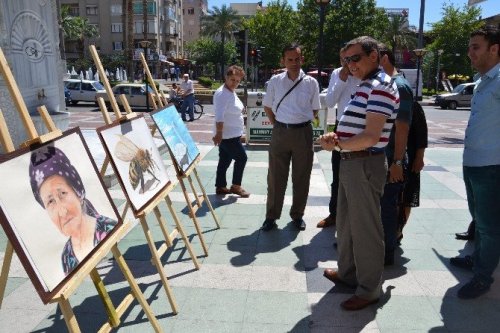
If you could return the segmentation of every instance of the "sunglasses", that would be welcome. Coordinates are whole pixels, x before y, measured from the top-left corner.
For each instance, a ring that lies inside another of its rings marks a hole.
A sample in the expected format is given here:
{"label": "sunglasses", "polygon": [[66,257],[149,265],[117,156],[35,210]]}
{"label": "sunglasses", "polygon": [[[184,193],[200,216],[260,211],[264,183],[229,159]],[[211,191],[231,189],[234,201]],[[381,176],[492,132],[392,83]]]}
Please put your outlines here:
{"label": "sunglasses", "polygon": [[360,54],[356,54],[351,56],[345,57],[343,59],[346,64],[350,64],[348,63],[352,62],[356,63],[360,61],[362,57],[366,55],[367,54],[361,53]]}

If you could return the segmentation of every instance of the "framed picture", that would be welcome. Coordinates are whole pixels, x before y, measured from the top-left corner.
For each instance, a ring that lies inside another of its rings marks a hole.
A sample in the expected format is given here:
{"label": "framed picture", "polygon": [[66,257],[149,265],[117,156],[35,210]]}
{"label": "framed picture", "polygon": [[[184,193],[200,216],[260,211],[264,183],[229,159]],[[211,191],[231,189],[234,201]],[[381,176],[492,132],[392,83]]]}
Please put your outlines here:
{"label": "framed picture", "polygon": [[174,158],[174,162],[182,173],[185,173],[198,156],[200,153],[193,139],[178,113],[174,105],[170,105],[151,113],[151,115]]}
{"label": "framed picture", "polygon": [[77,128],[64,132],[61,137],[49,142],[22,149],[0,156],[0,221],[19,258],[45,305],[66,284],[88,258],[90,258],[122,222],[109,194],[106,189],[79,129]]}
{"label": "framed picture", "polygon": [[133,212],[136,217],[140,215],[145,207],[167,186],[171,183],[157,147],[152,136],[149,128],[143,116],[130,120],[116,124],[108,125],[97,129],[98,134],[109,157],[120,184],[131,206]]}

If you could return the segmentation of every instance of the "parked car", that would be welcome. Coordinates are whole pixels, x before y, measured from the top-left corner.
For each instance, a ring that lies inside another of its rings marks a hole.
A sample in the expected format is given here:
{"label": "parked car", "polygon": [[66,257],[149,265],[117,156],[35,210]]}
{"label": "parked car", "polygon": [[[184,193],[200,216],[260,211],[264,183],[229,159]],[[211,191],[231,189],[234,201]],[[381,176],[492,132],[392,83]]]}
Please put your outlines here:
{"label": "parked car", "polygon": [[71,103],[74,105],[81,101],[84,102],[91,102],[96,103],[96,93],[105,93],[105,89],[103,85],[98,81],[85,80],[73,79],[69,79],[64,81],[66,87],[71,93]]}
{"label": "parked car", "polygon": [[[132,107],[146,107],[146,84],[136,83],[124,83],[113,86],[112,90],[119,106],[122,106],[118,95],[124,94],[125,95],[129,105]],[[108,106],[109,104],[109,99],[106,92],[99,92],[96,97],[102,97]],[[151,87],[148,85],[148,93],[154,93]]]}
{"label": "parked car", "polygon": [[65,103],[67,107],[71,102],[72,100],[71,98],[71,94],[68,88],[64,87]]}
{"label": "parked car", "polygon": [[447,93],[436,96],[435,103],[437,105],[444,109],[448,108],[452,109],[456,109],[458,107],[471,107],[471,100],[473,95],[473,91],[475,83],[465,83],[456,86],[451,93]]}

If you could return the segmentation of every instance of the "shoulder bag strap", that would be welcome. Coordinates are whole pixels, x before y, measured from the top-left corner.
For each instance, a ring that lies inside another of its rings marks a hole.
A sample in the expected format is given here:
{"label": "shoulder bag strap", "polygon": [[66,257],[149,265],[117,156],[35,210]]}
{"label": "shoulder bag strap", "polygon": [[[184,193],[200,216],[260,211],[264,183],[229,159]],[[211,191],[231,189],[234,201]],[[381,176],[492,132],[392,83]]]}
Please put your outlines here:
{"label": "shoulder bag strap", "polygon": [[281,99],[277,105],[276,110],[276,114],[281,103],[287,95],[291,93],[292,90],[303,80],[306,75],[304,75],[289,89]]}

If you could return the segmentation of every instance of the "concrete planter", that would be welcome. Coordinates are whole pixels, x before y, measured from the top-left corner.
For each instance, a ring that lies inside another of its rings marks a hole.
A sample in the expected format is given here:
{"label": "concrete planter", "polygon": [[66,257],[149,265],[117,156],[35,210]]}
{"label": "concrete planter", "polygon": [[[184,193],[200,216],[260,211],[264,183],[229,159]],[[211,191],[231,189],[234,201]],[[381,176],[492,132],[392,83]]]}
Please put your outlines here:
{"label": "concrete planter", "polygon": [[[55,124],[57,128],[63,131],[69,128],[69,123],[70,113],[63,111],[56,111],[52,112],[49,112],[49,114]],[[41,116],[36,114],[30,116],[34,123],[36,129],[39,135],[49,132],[45,125]]]}

